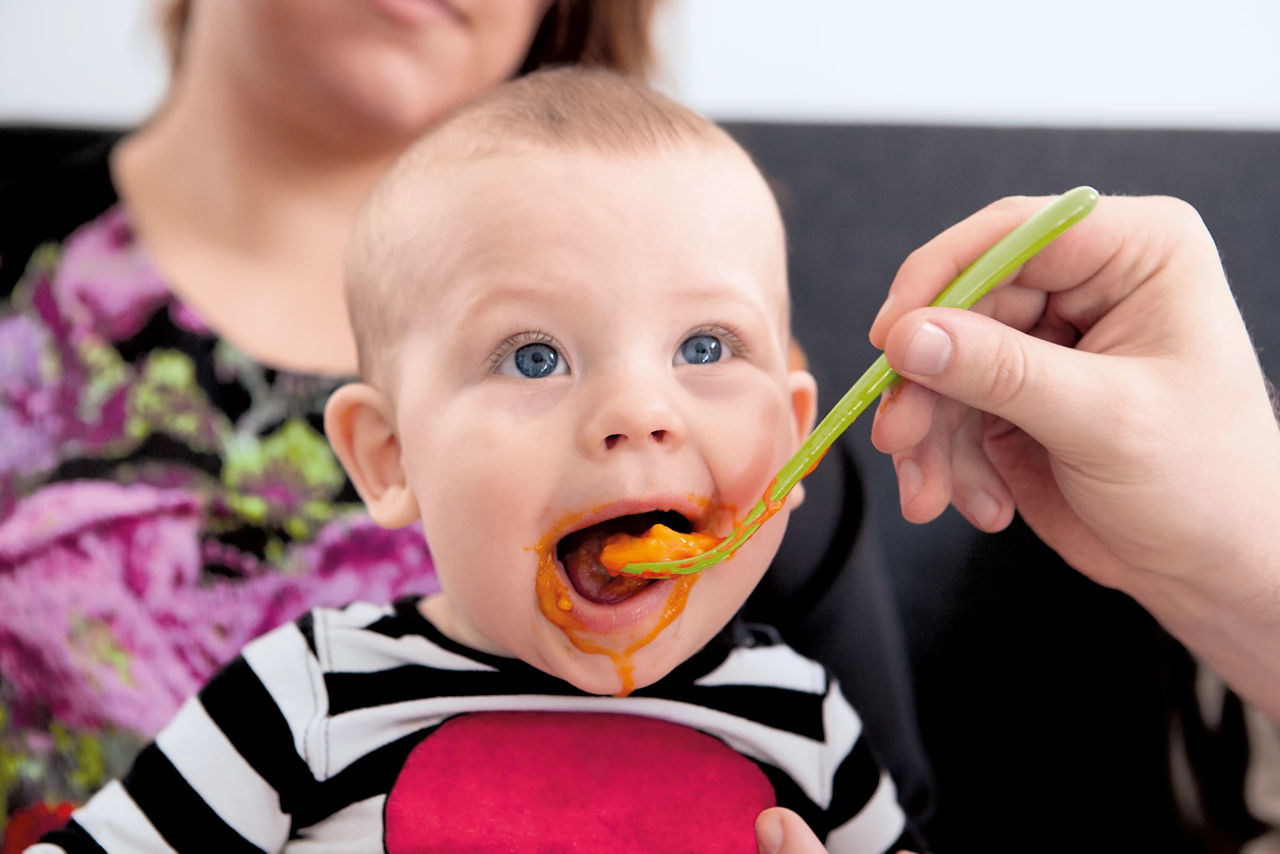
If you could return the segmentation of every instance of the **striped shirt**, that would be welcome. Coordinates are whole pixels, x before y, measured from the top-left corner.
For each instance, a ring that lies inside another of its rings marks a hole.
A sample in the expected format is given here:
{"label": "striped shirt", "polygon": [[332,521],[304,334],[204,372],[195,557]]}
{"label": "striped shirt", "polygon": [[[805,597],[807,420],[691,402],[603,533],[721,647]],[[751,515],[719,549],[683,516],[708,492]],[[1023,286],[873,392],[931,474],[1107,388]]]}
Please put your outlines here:
{"label": "striped shirt", "polygon": [[[258,639],[212,679],[141,753],[124,780],[111,783],[74,814],[71,823],[28,852],[258,852],[399,851],[392,843],[395,798],[421,745],[445,744],[445,723],[496,713],[558,713],[516,720],[616,720],[621,751],[629,720],[645,719],[704,740],[764,775],[778,804],[795,809],[834,851],[883,851],[918,845],[905,823],[891,778],[879,768],[861,732],[861,722],[825,669],[785,646],[770,629],[736,623],[662,680],[624,697],[589,695],[516,659],[483,654],[448,639],[421,615],[412,596],[390,605],[355,604],[339,610],[319,609]],[[488,742],[474,746],[454,772],[428,762],[426,776],[441,798],[479,767],[490,768],[511,784],[478,789],[482,794],[515,787],[527,792],[537,773],[520,779],[518,751],[487,749]],[[715,787],[681,779],[686,763],[658,759],[674,776],[661,794],[663,815],[697,823],[701,817],[681,815],[682,794]],[[496,835],[499,823],[523,820],[503,807],[484,817],[480,830]],[[569,756],[580,747],[571,735],[539,746]],[[542,776],[559,780],[583,768],[583,760],[563,768],[553,761]],[[520,846],[517,850],[596,850],[588,844]],[[424,801],[414,801],[407,815],[418,825],[443,818],[419,815]],[[683,836],[662,850],[705,850]],[[648,790],[621,793],[630,803],[654,799]],[[645,750],[663,752],[669,740],[660,736]]]}

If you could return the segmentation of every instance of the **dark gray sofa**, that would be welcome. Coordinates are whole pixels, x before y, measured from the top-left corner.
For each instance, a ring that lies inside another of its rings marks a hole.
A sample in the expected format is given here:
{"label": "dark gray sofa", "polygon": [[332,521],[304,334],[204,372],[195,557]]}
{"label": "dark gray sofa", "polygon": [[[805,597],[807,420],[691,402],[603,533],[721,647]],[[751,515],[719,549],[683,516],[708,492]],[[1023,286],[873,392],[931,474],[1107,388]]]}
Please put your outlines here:
{"label": "dark gray sofa", "polygon": [[[1240,744],[1231,726],[1198,735],[1190,746],[1201,768],[1209,831],[1196,831],[1178,823],[1167,764],[1166,724],[1187,710],[1188,658],[1130,599],[1094,585],[1069,569],[1020,524],[994,537],[973,532],[954,511],[923,529],[900,519],[891,464],[870,447],[868,418],[853,427],[847,437],[867,488],[872,532],[879,538],[909,650],[917,716],[936,786],[928,834],[937,851],[1228,851],[1257,829],[1237,808]],[[739,124],[730,128],[774,181],[789,229],[796,332],[815,363],[825,412],[874,354],[864,334],[895,271],[910,250],[977,208],[1003,195],[1056,193],[1082,183],[1112,194],[1170,194],[1194,203],[1212,231],[1268,376],[1280,378],[1280,134],[1186,131]]]}
{"label": "dark gray sofa", "polygon": [[[1186,708],[1187,657],[1132,601],[1080,578],[1018,523],[999,535],[977,535],[954,512],[921,529],[900,520],[890,463],[870,449],[868,418],[855,426],[812,477],[811,503],[794,521],[784,551],[801,554],[813,542],[831,543],[846,579],[820,585],[775,578],[748,606],[749,615],[776,619],[779,602],[851,631],[833,630],[841,678],[848,680],[887,761],[912,775],[907,792],[936,851],[1232,851],[1253,829],[1232,799],[1240,748],[1231,730],[1203,734],[1194,744],[1203,771],[1210,832],[1195,832],[1179,823],[1167,765],[1166,725]],[[910,250],[960,218],[1002,195],[1052,193],[1087,182],[1105,193],[1176,194],[1197,206],[1214,234],[1268,374],[1280,377],[1280,301],[1274,284],[1280,258],[1280,133],[1014,129],[752,123],[729,125],[774,183],[789,229],[796,332],[812,360],[824,412],[874,355],[864,333],[898,265]],[[99,131],[0,128],[0,184],[104,136]],[[901,640],[907,656],[860,646],[864,636],[889,647]],[[865,488],[842,491],[838,481],[855,468]],[[840,519],[862,519],[861,529],[843,529]]]}

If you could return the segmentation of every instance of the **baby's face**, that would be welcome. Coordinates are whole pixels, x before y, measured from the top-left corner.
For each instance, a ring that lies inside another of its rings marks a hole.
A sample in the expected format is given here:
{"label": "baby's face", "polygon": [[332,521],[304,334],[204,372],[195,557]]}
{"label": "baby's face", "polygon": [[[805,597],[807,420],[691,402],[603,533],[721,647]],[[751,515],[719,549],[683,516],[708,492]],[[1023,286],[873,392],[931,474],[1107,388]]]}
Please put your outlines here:
{"label": "baby's face", "polygon": [[424,194],[420,293],[409,301],[415,314],[395,361],[394,409],[404,474],[416,498],[444,593],[424,607],[443,632],[475,647],[520,658],[591,693],[615,693],[654,682],[706,643],[738,609],[769,564],[783,533],[788,510],[781,511],[734,557],[689,582],[659,580],[621,597],[600,593],[598,573],[565,570],[566,551],[593,554],[594,533],[641,529],[656,520],[722,535],[752,506],[811,425],[814,402],[812,378],[788,369],[784,246],[779,219],[762,180],[738,152],[700,150],[632,157],[589,156],[544,152],[504,155],[432,171],[444,177]]}

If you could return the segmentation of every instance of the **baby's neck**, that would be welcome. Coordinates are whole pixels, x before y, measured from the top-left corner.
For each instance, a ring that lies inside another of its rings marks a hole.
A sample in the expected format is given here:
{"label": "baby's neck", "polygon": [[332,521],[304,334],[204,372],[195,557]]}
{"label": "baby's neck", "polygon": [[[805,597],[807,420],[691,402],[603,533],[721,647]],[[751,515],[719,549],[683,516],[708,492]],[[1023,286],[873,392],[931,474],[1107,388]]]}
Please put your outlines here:
{"label": "baby's neck", "polygon": [[512,654],[481,639],[471,637],[469,633],[462,629],[455,617],[451,604],[442,592],[438,592],[420,600],[417,607],[420,614],[446,637],[455,642],[472,649],[490,654],[509,658]]}

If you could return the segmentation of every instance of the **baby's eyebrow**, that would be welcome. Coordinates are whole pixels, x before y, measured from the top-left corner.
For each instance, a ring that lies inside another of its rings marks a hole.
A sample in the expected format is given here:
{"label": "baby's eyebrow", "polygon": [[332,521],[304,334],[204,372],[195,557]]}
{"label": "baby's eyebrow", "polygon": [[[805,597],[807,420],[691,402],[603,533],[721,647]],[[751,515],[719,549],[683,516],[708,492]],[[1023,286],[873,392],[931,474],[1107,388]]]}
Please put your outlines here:
{"label": "baby's eyebrow", "polygon": [[[573,311],[580,307],[579,296],[582,288],[570,281],[538,278],[524,279],[513,278],[479,283],[456,282],[442,303],[436,321],[459,327],[475,324],[494,311],[509,311],[520,304],[550,306],[558,310]],[[727,313],[742,319],[744,310],[758,323],[769,325],[774,306],[764,294],[758,299],[745,296],[742,290],[729,283],[706,279],[692,279],[678,282],[680,300],[685,305],[715,314]],[[785,315],[785,302],[778,309]]]}
{"label": "baby's eyebrow", "polygon": [[453,299],[447,300],[444,306],[445,311],[455,322],[464,323],[495,309],[508,307],[518,303],[545,303],[560,302],[570,306],[574,296],[573,289],[566,284],[557,284],[520,281],[505,281],[493,284],[487,284],[482,287],[455,287]]}
{"label": "baby's eyebrow", "polygon": [[759,299],[749,298],[730,287],[712,282],[694,282],[681,287],[681,300],[692,305],[705,304],[709,307],[722,306],[749,310],[763,321],[775,306],[770,305],[770,300],[761,295]]}

